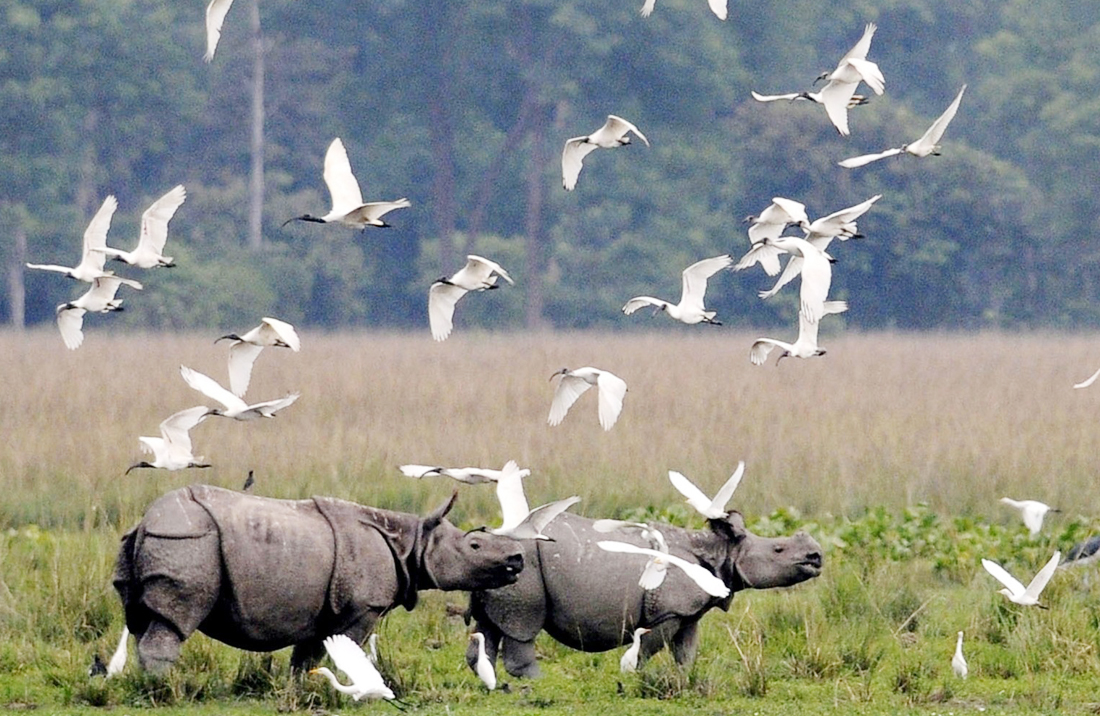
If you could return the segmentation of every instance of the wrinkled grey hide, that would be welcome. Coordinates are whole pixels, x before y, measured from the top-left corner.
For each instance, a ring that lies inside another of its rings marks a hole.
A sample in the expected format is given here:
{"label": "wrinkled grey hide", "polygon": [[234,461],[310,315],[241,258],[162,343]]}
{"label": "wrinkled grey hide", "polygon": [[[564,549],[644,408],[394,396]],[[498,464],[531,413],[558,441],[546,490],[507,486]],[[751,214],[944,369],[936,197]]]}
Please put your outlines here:
{"label": "wrinkled grey hide", "polygon": [[[746,530],[742,516],[734,511],[724,520],[708,520],[708,530],[692,530],[658,525],[668,544],[670,553],[706,566],[731,588],[731,595],[723,600],[706,594],[678,568],[670,567],[663,585],[646,593],[637,583],[648,557],[609,553],[595,546],[598,541],[611,539],[649,547],[636,530],[622,530],[608,534],[594,532],[590,519],[567,513],[557,517],[545,531],[555,542],[524,542],[527,564],[514,586],[473,592],[469,612],[476,621],[476,630],[484,634],[488,657],[495,662],[499,650],[507,671],[514,676],[538,676],[533,640],[544,629],[559,642],[584,651],[605,651],[630,643],[634,628],[647,627],[653,630],[642,638],[641,657],[646,658],[669,644],[678,664],[690,664],[696,653],[698,620],[712,607],[727,610],[736,590],[788,586],[819,576],[822,565],[821,547],[802,531],[791,537],[773,539],[756,536]],[[474,668],[477,653],[475,646],[467,650],[467,662]]]}
{"label": "wrinkled grey hide", "polygon": [[372,630],[380,616],[397,606],[413,609],[420,589],[468,590],[512,585],[523,566],[523,548],[513,540],[479,532],[467,535],[443,518],[456,497],[427,517],[378,509],[327,497],[298,500],[277,500],[201,485],[171,491],[151,504],[140,523],[123,537],[114,578],[125,612],[126,624],[136,638],[142,667],[161,673],[177,660],[180,646],[196,629],[231,646],[256,651],[269,651],[293,645],[292,665],[297,669],[310,665],[323,653],[322,638],[344,632],[359,643]]}

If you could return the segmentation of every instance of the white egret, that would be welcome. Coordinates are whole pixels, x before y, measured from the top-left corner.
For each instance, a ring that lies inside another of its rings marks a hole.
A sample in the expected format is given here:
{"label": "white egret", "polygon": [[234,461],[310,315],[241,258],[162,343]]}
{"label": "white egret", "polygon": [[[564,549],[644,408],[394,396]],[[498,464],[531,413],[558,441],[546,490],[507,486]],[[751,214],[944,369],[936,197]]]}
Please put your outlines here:
{"label": "white egret", "polygon": [[319,223],[338,223],[352,228],[363,229],[369,226],[382,227],[391,226],[380,218],[393,210],[412,206],[407,198],[390,201],[364,203],[359,185],[351,170],[350,164],[346,150],[340,139],[335,138],[326,152],[324,161],[323,178],[328,188],[332,203],[332,208],[328,214],[318,217],[306,214],[288,219],[283,226],[297,220]]}
{"label": "white egret", "polygon": [[130,252],[104,246],[94,250],[99,251],[111,258],[141,268],[171,267],[175,266],[173,258],[162,254],[167,238],[168,224],[177,210],[186,199],[186,192],[183,185],[178,185],[154,202],[142,215],[139,241],[134,251]]}
{"label": "white egret", "polygon": [[[708,0],[708,4],[712,12],[721,20],[726,20],[728,14],[727,5],[729,0]],[[646,0],[640,12],[643,17],[648,17],[652,12],[655,6],[656,0]]]}
{"label": "white egret", "polygon": [[[807,241],[824,252],[835,237],[844,242],[851,238],[861,238],[855,220],[866,212],[882,195],[876,195],[868,200],[817,219],[804,228]],[[770,297],[801,273],[803,261],[801,257],[792,253],[780,277],[771,289],[759,292],[759,297],[765,299]]]}
{"label": "white egret", "polygon": [[495,689],[497,681],[494,667],[488,658],[485,647],[485,636],[480,632],[472,632],[470,636],[471,641],[476,641],[478,646],[478,654],[476,664],[476,672],[478,677],[490,692]]}
{"label": "white egret", "polygon": [[520,470],[513,461],[509,461],[496,482],[496,493],[502,514],[502,525],[498,528],[478,528],[493,534],[521,539],[551,540],[541,532],[554,518],[574,504],[580,501],[580,497],[575,496],[530,509],[526,497],[522,480],[529,474],[529,470]]}
{"label": "white egret", "polygon": [[630,315],[643,306],[652,306],[664,311],[672,318],[689,325],[704,322],[716,325],[722,325],[715,318],[716,312],[704,310],[704,296],[709,278],[719,271],[732,265],[733,259],[729,254],[701,260],[691,265],[682,271],[682,294],[678,304],[672,304],[666,301],[648,296],[639,296],[631,299],[621,308],[625,315]]}
{"label": "white egret", "polygon": [[598,541],[597,546],[605,551],[619,553],[643,555],[656,560],[666,566],[670,565],[679,568],[705,592],[715,597],[724,598],[730,595],[730,589],[716,576],[712,572],[702,565],[688,561],[674,555],[626,543],[614,541]]}
{"label": "white egret", "polygon": [[326,650],[336,667],[348,677],[350,684],[346,686],[340,683],[335,674],[325,666],[310,670],[309,674],[319,674],[326,677],[337,691],[350,695],[356,702],[362,698],[391,700],[395,698],[394,692],[385,684],[381,675],[358,644],[343,633],[326,638],[323,642]]}
{"label": "white egret", "polygon": [[[604,519],[595,521],[592,526],[595,531],[603,533],[613,532],[620,529],[639,529],[642,537],[650,542],[650,548],[661,554],[668,554],[669,550],[666,540],[660,531],[646,524]],[[655,589],[663,583],[667,572],[668,562],[653,556],[646,564],[639,579],[638,585],[647,591]]]}
{"label": "white egret", "polygon": [[620,660],[620,671],[623,673],[633,673],[637,670],[640,652],[641,642],[641,637],[651,631],[649,628],[636,628],[633,633],[633,637],[631,645],[622,656]]}
{"label": "white egret", "polygon": [[709,498],[695,485],[687,478],[679,472],[670,470],[668,476],[673,486],[686,498],[686,502],[707,519],[723,519],[728,516],[727,505],[743,476],[745,464],[740,460],[736,470],[718,491],[713,499]]}
{"label": "white egret", "polygon": [[823,315],[822,307],[826,300],[831,284],[832,267],[829,258],[824,251],[803,238],[791,236],[784,236],[776,238],[767,238],[749,252],[757,254],[761,262],[774,259],[777,266],[779,254],[785,252],[802,258],[800,297],[800,312],[805,314],[808,321],[815,322]]}
{"label": "white egret", "polygon": [[627,134],[632,132],[648,147],[648,139],[630,122],[614,115],[609,115],[603,126],[590,135],[572,138],[565,142],[562,158],[563,187],[570,191],[575,188],[585,157],[598,148],[614,148],[630,144],[631,140]]}
{"label": "white egret", "polygon": [[548,419],[549,425],[555,426],[561,423],[569,409],[581,395],[594,385],[598,387],[599,421],[605,431],[610,430],[616,422],[621,412],[627,388],[625,381],[610,372],[591,367],[583,367],[572,371],[567,368],[562,369],[551,376],[551,380],[558,375],[562,376],[554,395]]}
{"label": "white egret", "polygon": [[283,347],[299,353],[301,346],[300,340],[293,326],[283,321],[269,317],[263,317],[260,325],[241,335],[234,333],[227,334],[215,339],[215,343],[222,340],[233,340],[229,350],[228,367],[230,387],[233,393],[239,397],[243,397],[249,385],[253,364],[264,347]]}
{"label": "white egret", "polygon": [[467,484],[481,484],[491,482],[497,482],[506,474],[518,472],[522,478],[530,474],[530,469],[520,469],[514,460],[510,460],[499,470],[475,467],[449,468],[445,467],[410,464],[399,466],[399,470],[406,476],[418,479],[430,476],[445,476]]}
{"label": "white egret", "polygon": [[790,93],[775,95],[764,95],[753,91],[752,95],[755,100],[766,103],[784,100],[807,100],[823,106],[830,121],[841,135],[846,136],[850,134],[848,119],[848,109],[866,103],[866,98],[855,93],[858,83],[838,80],[832,80],[819,92],[808,92]]}
{"label": "white egret", "polygon": [[850,158],[837,162],[841,167],[852,168],[863,166],[872,162],[895,155],[906,154],[921,158],[931,155],[940,155],[940,147],[939,143],[948,125],[957,113],[966,85],[963,85],[956,97],[944,112],[919,139],[913,142],[875,154],[864,155]]}
{"label": "white egret", "polygon": [[188,468],[210,468],[210,464],[202,463],[203,458],[194,456],[189,431],[207,417],[209,409],[205,406],[196,406],[173,414],[162,422],[159,427],[161,437],[138,437],[143,451],[154,455],[154,462],[143,461],[130,466],[125,473],[137,468],[153,468],[171,470],[178,470]]}
{"label": "white egret", "polygon": [[63,341],[70,350],[74,350],[82,344],[83,340],[82,326],[85,313],[105,313],[123,310],[122,299],[115,298],[119,286],[124,284],[137,290],[144,288],[139,282],[115,276],[105,276],[94,279],[88,291],[76,299],[56,306],[56,321]]}
{"label": "white egret", "polygon": [[104,248],[112,217],[117,208],[117,199],[113,195],[107,197],[85,230],[83,237],[81,261],[73,268],[49,264],[26,264],[27,268],[59,272],[70,278],[90,282],[97,278],[113,275],[113,272],[104,270],[106,254],[96,249]]}
{"label": "white egret", "polygon": [[211,0],[207,6],[205,14],[205,20],[207,47],[203,60],[208,63],[212,61],[221,33],[225,18],[234,0]]}
{"label": "white egret", "polygon": [[1057,550],[1044,567],[1039,571],[1026,588],[1000,565],[987,559],[981,559],[982,566],[1005,587],[997,592],[1004,595],[1012,602],[1022,606],[1037,606],[1043,609],[1049,608],[1039,602],[1039,597],[1057,568],[1061,553]]}
{"label": "white egret", "polygon": [[106,677],[108,678],[120,674],[123,670],[127,661],[127,652],[129,632],[128,627],[124,626],[117,646],[115,651],[109,660],[106,667]]}
{"label": "white egret", "polygon": [[774,197],[771,204],[758,215],[746,217],[744,221],[752,223],[747,232],[752,247],[734,266],[734,271],[740,271],[759,262],[768,275],[776,275],[780,268],[778,254],[781,252],[775,249],[761,250],[766,240],[778,238],[787,225],[794,224],[804,227],[810,225],[804,204],[799,202],[781,197]]}
{"label": "white egret", "polygon": [[[766,103],[781,101],[796,101],[801,100],[808,101],[818,104],[824,104],[824,100],[820,93],[810,92],[802,92],[786,93],[775,95],[765,95],[751,90],[751,94],[756,101]],[[853,94],[847,105],[847,109],[851,109],[858,106],[865,105],[870,101],[866,96],[858,94]]]}
{"label": "white egret", "polygon": [[444,341],[450,334],[453,327],[453,316],[456,303],[469,292],[500,288],[496,283],[498,275],[514,286],[514,281],[500,265],[488,259],[474,255],[468,255],[465,266],[449,278],[442,277],[432,284],[429,290],[428,310],[430,326],[433,337],[436,341]]}
{"label": "white egret", "polygon": [[866,83],[877,95],[883,95],[885,82],[881,71],[877,64],[866,59],[876,27],[875,23],[868,23],[860,40],[842,57],[837,66],[832,72],[826,72],[821,74],[816,81],[826,80],[857,84],[861,81]]}
{"label": "white egret", "polygon": [[1031,538],[1035,536],[1041,531],[1044,518],[1047,512],[1059,512],[1061,511],[1042,502],[1034,500],[1024,500],[1018,501],[1004,496],[1000,502],[1018,510],[1025,525],[1029,529]]}
{"label": "white egret", "polygon": [[299,397],[300,393],[292,393],[282,398],[260,402],[250,405],[206,375],[181,365],[180,374],[190,387],[210,398],[223,404],[226,409],[210,409],[208,415],[215,415],[244,421],[260,418],[273,418],[277,412],[293,404]]}
{"label": "white egret", "polygon": [[[758,338],[753,344],[750,350],[750,361],[755,365],[761,365],[765,363],[771,351],[777,347],[783,350],[776,362],[777,366],[784,357],[809,358],[825,355],[826,351],[818,346],[818,330],[820,322],[810,322],[806,316],[800,310],[799,315],[799,332],[797,340],[793,344],[770,338]],[[848,306],[846,301],[826,301],[823,306],[823,315],[840,313],[846,311]]]}
{"label": "white egret", "polygon": [[952,668],[956,676],[962,679],[966,679],[968,675],[968,665],[963,653],[963,643],[964,631],[959,631],[957,635],[957,641],[955,653],[951,661]]}

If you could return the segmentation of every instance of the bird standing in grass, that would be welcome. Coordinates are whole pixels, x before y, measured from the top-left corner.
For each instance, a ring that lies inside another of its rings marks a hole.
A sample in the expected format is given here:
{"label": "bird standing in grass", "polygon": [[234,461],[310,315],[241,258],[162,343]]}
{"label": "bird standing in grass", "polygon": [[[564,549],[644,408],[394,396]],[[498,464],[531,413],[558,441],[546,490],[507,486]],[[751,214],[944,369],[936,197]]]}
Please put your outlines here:
{"label": "bird standing in grass", "polygon": [[633,673],[637,670],[639,659],[641,643],[641,637],[645,634],[650,632],[651,630],[647,628],[636,628],[633,633],[633,638],[631,646],[626,650],[620,659],[620,671],[623,673]]}
{"label": "bird standing in grass", "polygon": [[956,676],[962,679],[966,679],[968,675],[968,665],[962,650],[964,631],[958,631],[956,649],[951,662],[953,670]]}
{"label": "bird standing in grass", "polygon": [[477,642],[478,652],[476,664],[476,672],[478,677],[489,691],[495,690],[497,682],[495,670],[486,653],[484,635],[480,632],[474,632],[470,635],[470,639]]}

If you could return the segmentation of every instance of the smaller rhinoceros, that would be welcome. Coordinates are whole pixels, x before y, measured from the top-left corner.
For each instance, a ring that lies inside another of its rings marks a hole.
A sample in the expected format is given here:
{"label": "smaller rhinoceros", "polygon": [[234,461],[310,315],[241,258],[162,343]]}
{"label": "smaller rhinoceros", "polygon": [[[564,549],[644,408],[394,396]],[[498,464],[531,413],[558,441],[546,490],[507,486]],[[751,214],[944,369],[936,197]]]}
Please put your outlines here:
{"label": "smaller rhinoceros", "polygon": [[458,495],[426,517],[374,508],[327,497],[280,501],[197,484],[171,491],[151,504],[140,523],[123,537],[113,583],[123,603],[127,627],[135,635],[141,666],[157,673],[167,670],[178,658],[181,643],[196,630],[242,650],[267,651],[293,646],[292,667],[307,668],[323,654],[323,638],[342,632],[360,643],[381,616],[398,605],[412,610],[422,589],[470,590],[513,584],[524,565],[524,548],[515,540],[479,532],[466,534],[444,519]]}
{"label": "smaller rhinoceros", "polygon": [[[545,530],[554,542],[526,542],[526,567],[515,584],[501,588],[472,592],[469,614],[476,620],[476,631],[484,634],[487,657],[495,662],[499,650],[507,672],[518,677],[538,676],[534,644],[536,636],[544,629],[556,640],[572,648],[590,652],[607,651],[631,642],[635,628],[651,629],[642,638],[640,656],[644,659],[670,644],[677,664],[689,664],[695,657],[699,620],[712,608],[727,610],[736,590],[790,586],[820,575],[823,561],[820,545],[803,532],[784,538],[762,538],[746,530],[742,515],[733,511],[722,519],[708,519],[708,530],[692,530],[657,524],[672,554],[708,568],[731,589],[729,596],[722,598],[709,595],[679,569],[669,570],[660,586],[647,592],[637,585],[648,558],[605,551],[596,544],[607,539],[649,546],[637,529],[621,529],[610,534],[594,531],[592,520],[565,512]],[[468,648],[466,656],[472,669],[476,663],[476,649]]]}

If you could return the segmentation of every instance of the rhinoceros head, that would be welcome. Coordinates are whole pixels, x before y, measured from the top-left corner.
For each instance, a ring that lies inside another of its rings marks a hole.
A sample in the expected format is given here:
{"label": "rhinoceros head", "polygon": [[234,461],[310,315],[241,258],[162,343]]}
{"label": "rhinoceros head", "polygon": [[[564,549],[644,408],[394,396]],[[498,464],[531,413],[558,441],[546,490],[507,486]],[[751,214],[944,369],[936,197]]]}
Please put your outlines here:
{"label": "rhinoceros head", "polygon": [[480,531],[465,533],[443,518],[453,505],[457,496],[456,491],[446,503],[422,520],[422,538],[424,542],[423,565],[423,576],[429,583],[421,586],[450,590],[462,590],[469,591],[500,588],[514,583],[524,565],[524,549],[518,541]]}
{"label": "rhinoceros head", "polygon": [[753,534],[745,528],[743,516],[737,512],[730,512],[726,518],[709,520],[710,529],[729,543],[729,556],[724,567],[732,578],[739,577],[745,588],[761,589],[790,586],[818,576],[821,572],[823,563],[822,549],[814,539],[804,532],[800,531],[789,537],[767,538]]}

